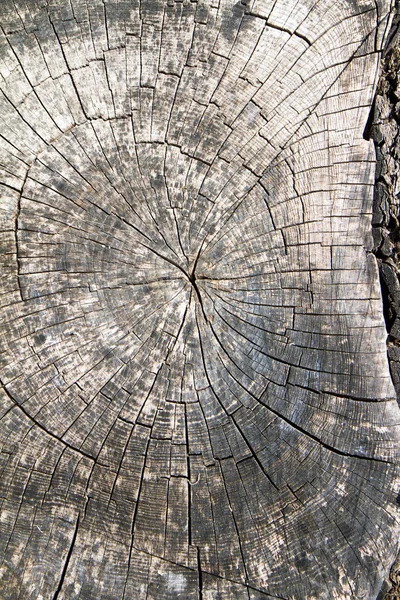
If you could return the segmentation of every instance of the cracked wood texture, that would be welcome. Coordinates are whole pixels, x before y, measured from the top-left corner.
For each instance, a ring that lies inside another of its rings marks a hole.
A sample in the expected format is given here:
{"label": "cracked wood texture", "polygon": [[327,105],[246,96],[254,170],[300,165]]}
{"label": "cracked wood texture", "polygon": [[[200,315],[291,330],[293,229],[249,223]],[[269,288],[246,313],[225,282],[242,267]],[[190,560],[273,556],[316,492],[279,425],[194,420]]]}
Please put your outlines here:
{"label": "cracked wood texture", "polygon": [[0,4],[0,89],[1,271],[0,318],[1,476],[0,597],[5,600],[266,600],[374,600],[396,552],[399,414],[386,356],[386,335],[371,226],[375,162],[373,143],[362,139],[379,73],[380,52],[391,19],[389,0],[194,0],[2,0]]}

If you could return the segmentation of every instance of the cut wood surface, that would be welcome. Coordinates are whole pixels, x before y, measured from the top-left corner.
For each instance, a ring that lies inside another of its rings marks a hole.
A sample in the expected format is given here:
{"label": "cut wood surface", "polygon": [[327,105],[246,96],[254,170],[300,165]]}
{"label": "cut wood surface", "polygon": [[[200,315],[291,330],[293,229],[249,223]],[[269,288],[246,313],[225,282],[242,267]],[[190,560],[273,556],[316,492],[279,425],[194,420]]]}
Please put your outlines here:
{"label": "cut wood surface", "polygon": [[389,0],[196,0],[0,0],[0,179],[1,183],[0,386],[0,598],[6,600],[264,600],[375,600],[396,553],[398,535],[399,411],[388,366],[385,326],[372,231],[375,155],[373,142],[363,138],[379,74],[380,52],[391,21]]}

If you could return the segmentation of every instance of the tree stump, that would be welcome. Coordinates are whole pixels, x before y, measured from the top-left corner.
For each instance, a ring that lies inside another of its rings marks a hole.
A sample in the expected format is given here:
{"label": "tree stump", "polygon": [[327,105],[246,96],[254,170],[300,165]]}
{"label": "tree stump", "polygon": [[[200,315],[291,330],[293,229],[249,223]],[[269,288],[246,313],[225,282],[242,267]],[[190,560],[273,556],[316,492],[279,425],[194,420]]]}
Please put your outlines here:
{"label": "tree stump", "polygon": [[386,335],[371,225],[375,164],[374,144],[363,137],[379,73],[380,52],[390,23],[390,0],[194,0],[2,0],[0,65],[1,247],[1,492],[0,597],[5,600],[250,600],[375,599],[396,553],[399,413],[386,355]]}

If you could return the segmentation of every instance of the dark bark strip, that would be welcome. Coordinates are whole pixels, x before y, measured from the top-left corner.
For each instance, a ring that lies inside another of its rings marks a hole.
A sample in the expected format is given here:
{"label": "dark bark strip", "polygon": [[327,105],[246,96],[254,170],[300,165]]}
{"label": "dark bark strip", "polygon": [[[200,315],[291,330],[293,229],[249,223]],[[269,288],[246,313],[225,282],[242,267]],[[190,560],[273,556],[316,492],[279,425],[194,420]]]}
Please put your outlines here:
{"label": "dark bark strip", "polygon": [[[392,24],[382,59],[382,71],[377,92],[366,129],[366,138],[374,140],[377,159],[377,166],[375,184],[373,222],[374,252],[378,260],[385,322],[388,334],[387,343],[389,363],[398,401],[400,404],[400,355],[399,351],[400,339],[400,225],[400,192],[399,188],[400,150],[400,41],[399,33],[400,21],[400,3],[396,1]],[[400,593],[400,555],[392,567],[377,600],[394,600]]]}

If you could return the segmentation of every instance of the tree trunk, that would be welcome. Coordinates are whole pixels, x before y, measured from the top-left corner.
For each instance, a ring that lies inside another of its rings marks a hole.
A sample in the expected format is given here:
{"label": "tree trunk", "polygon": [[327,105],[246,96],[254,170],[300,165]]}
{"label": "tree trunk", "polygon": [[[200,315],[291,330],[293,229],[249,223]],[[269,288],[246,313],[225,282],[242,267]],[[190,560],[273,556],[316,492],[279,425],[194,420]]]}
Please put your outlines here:
{"label": "tree trunk", "polygon": [[270,598],[293,600],[374,600],[397,550],[399,413],[386,355],[386,334],[371,224],[375,166],[374,144],[363,137],[375,91],[381,50],[390,22],[390,0],[253,0],[234,3],[228,0],[1,0],[0,115],[2,282],[0,300],[1,492],[0,597],[5,600],[259,600]]}
{"label": "tree trunk", "polygon": [[[377,257],[383,298],[383,306],[388,336],[388,354],[390,367],[398,401],[400,400],[400,355],[399,351],[400,339],[400,230],[399,226],[400,208],[400,101],[400,3],[396,0],[396,4],[391,29],[384,50],[383,67],[370,118],[371,125],[370,134],[375,143],[377,160],[377,166],[375,174],[375,187],[373,207],[373,225],[374,253]],[[400,597],[400,553],[390,572],[390,582],[386,582],[378,599],[393,600]]]}

